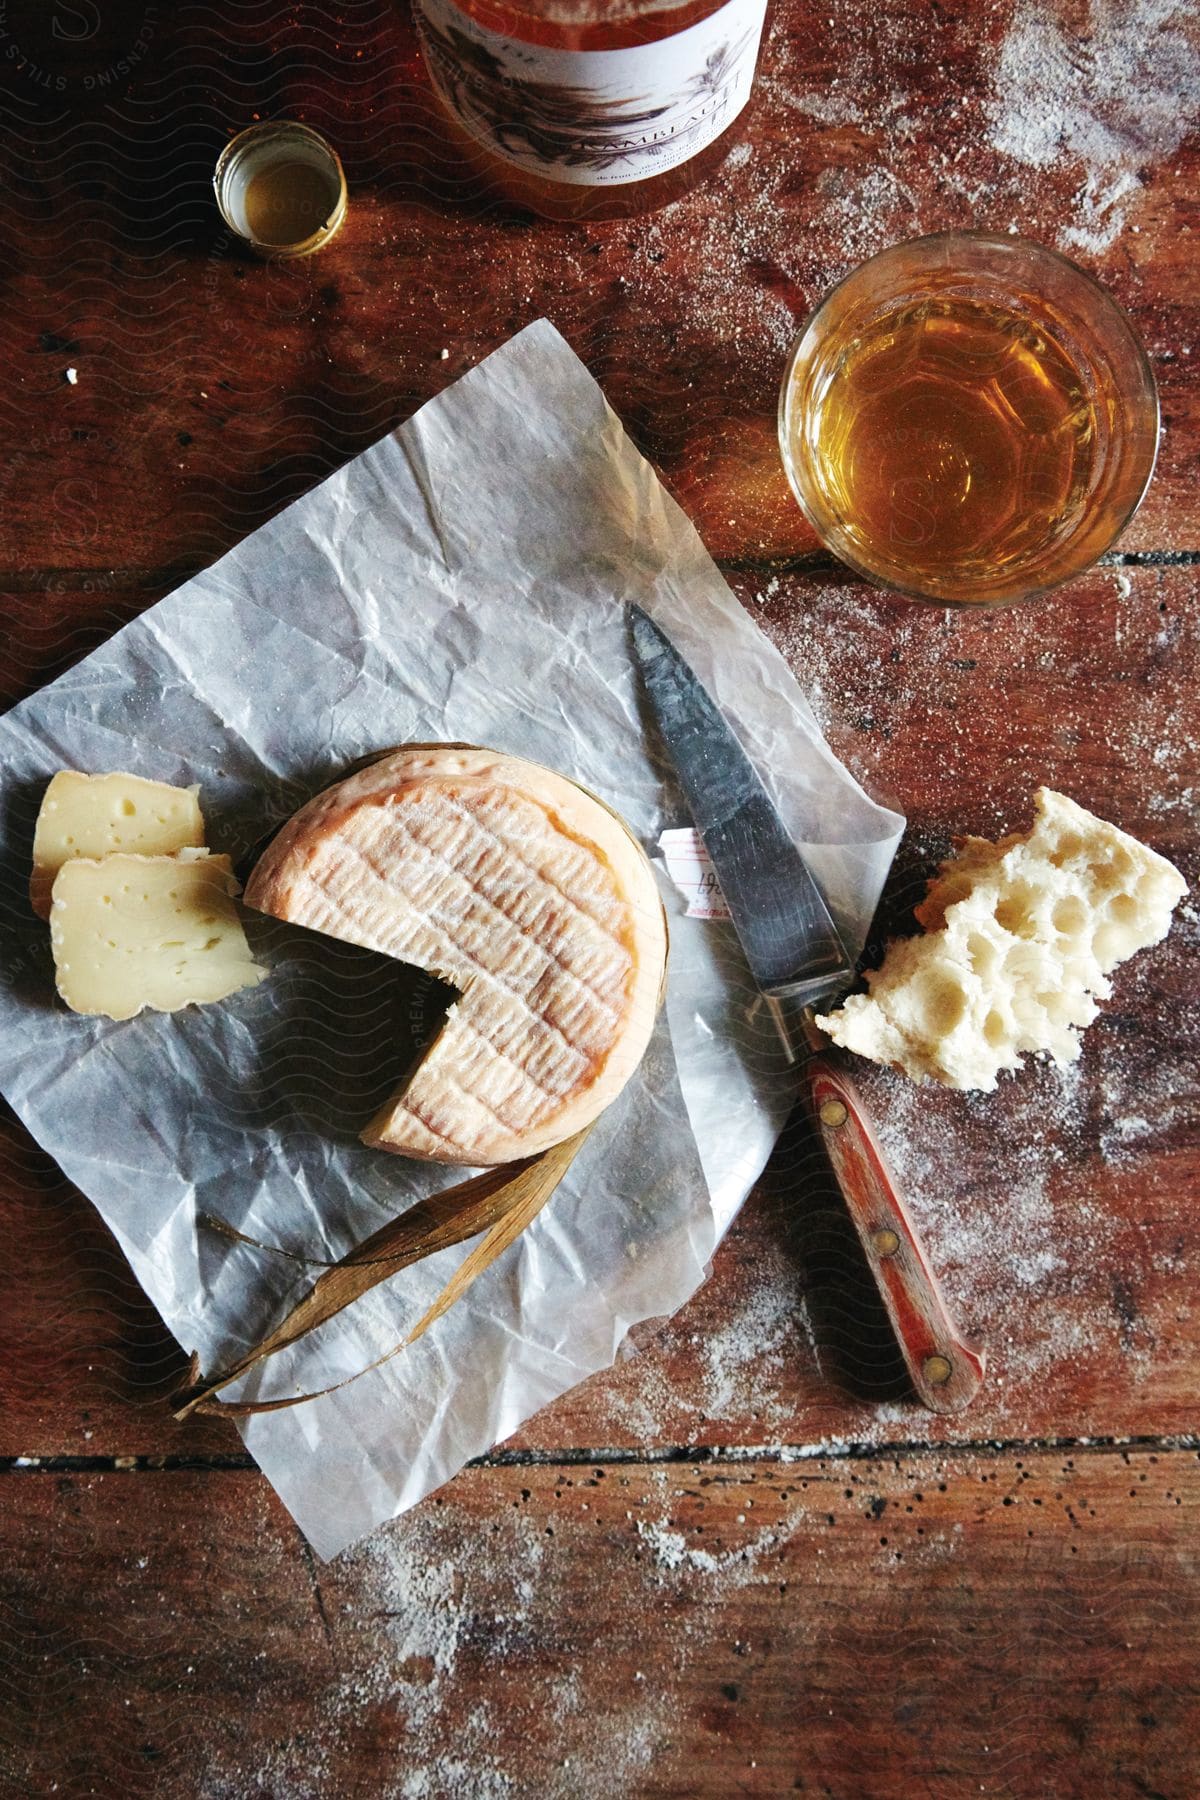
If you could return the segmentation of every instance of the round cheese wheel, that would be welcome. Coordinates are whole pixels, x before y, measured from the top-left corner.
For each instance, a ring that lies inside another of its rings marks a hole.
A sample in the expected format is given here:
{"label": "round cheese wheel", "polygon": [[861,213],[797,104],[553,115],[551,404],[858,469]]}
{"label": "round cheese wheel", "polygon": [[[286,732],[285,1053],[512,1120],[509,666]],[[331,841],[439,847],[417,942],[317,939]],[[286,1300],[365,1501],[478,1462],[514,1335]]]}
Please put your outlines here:
{"label": "round cheese wheel", "polygon": [[583,1129],[621,1092],[646,1050],[665,979],[667,928],[653,872],[642,849],[616,814],[576,784],[543,766],[495,751],[456,745],[422,745],[396,750],[316,797],[285,826],[259,861],[246,888],[245,902],[265,913],[392,956],[436,975],[459,991],[434,1042],[404,1083],[361,1133],[364,1142],[405,1156],[487,1167],[538,1153]]}

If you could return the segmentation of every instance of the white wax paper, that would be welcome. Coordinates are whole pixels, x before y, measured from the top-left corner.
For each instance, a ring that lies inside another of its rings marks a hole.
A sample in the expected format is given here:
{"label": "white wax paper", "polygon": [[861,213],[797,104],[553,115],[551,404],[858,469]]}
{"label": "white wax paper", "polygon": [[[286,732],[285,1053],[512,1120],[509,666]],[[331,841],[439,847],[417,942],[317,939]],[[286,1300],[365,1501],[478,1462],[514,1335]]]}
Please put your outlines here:
{"label": "white wax paper", "polygon": [[[244,860],[270,829],[356,757],[407,741],[468,740],[536,758],[574,777],[619,809],[647,846],[688,819],[644,713],[628,637],[626,602],[639,602],[681,647],[756,759],[854,947],[860,947],[904,822],[871,802],[830,753],[788,669],[732,596],[689,522],[626,436],[593,379],[545,320],[530,327],[390,434],[0,722],[4,802],[0,825],[0,1086],[30,1131],[97,1206],[173,1334],[211,1370],[256,1340],[313,1279],[289,1261],[197,1231],[197,1212],[214,1212],[253,1236],[316,1257],[335,1257],[421,1196],[461,1175],[363,1148],[356,1131],[398,1077],[404,1054],[428,1027],[429,982],[377,957],[247,914],[251,942],[272,978],[218,1006],[116,1022],[72,1016],[56,999],[46,930],[29,913],[26,894],[32,827],[45,782],[60,766],[201,783],[210,845]],[[426,1495],[553,1398],[615,1358],[633,1325],[675,1311],[700,1284],[717,1241],[764,1165],[791,1102],[792,1084],[772,1049],[730,926],[691,918],[664,880],[673,937],[668,1002],[643,1068],[595,1130],[553,1201],[522,1238],[416,1346],[329,1397],[242,1423],[246,1443],[319,1554],[329,1556]],[[466,1252],[454,1248],[394,1278],[233,1391],[263,1397],[310,1390],[356,1372],[401,1340]]]}

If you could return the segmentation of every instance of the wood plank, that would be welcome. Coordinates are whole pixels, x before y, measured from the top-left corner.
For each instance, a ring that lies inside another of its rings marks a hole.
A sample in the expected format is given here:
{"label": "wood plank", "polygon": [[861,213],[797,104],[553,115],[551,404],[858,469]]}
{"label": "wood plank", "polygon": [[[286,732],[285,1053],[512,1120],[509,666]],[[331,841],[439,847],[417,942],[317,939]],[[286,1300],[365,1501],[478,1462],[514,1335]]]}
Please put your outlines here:
{"label": "wood plank", "polygon": [[972,613],[915,606],[842,579],[829,568],[791,576],[731,575],[746,608],[781,650],[806,694],[832,747],[876,796],[892,795],[916,827],[905,851],[922,858],[944,854],[951,834],[967,830],[987,835],[1007,829],[1025,798],[1043,781],[1118,819],[1171,856],[1187,857],[1195,814],[1194,685],[1200,672],[1200,569],[1189,567],[1097,568],[1069,593],[1014,608]]}
{"label": "wood plank", "polygon": [[316,1566],[262,1480],[252,1474],[8,1475],[0,1478],[0,1535],[6,1626],[0,1637],[0,1754],[13,1792],[91,1792],[256,1800],[350,1793],[439,1800],[463,1794],[701,1800],[800,1792],[848,1800],[895,1800],[895,1795],[1064,1794],[1189,1798],[1200,1786],[1197,1514],[1200,1476],[1195,1453],[1128,1451],[739,1463],[477,1469],[334,1565]]}
{"label": "wood plank", "polygon": [[[155,18],[149,50],[117,93],[72,64],[66,93],[30,81],[14,90],[16,129],[1,150],[12,256],[0,336],[5,365],[2,570],[87,573],[202,566],[533,318],[547,314],[564,330],[721,557],[781,559],[814,544],[788,493],[774,444],[774,408],[788,340],[811,306],[855,261],[897,239],[950,226],[1016,227],[1079,255],[1131,310],[1155,360],[1168,427],[1157,480],[1125,548],[1200,546],[1195,452],[1200,430],[1197,286],[1189,275],[1197,216],[1195,112],[1187,25],[1150,30],[1153,8],[1140,3],[1117,39],[1098,28],[1074,51],[1072,9],[907,0],[868,14],[850,0],[776,0],[745,143],[711,184],[649,220],[563,228],[488,204],[446,157],[404,9],[376,0],[345,8],[336,39],[317,4],[290,6],[269,30],[255,8],[219,15],[193,0]],[[263,267],[221,237],[207,180],[227,132],[260,113],[299,113],[329,130],[345,156],[353,196],[349,224],[321,257]],[[44,14],[19,26],[31,64],[52,74],[72,55]],[[141,25],[146,7],[124,0],[103,43]]]}
{"label": "wood plank", "polygon": [[[1032,1068],[988,1097],[918,1090],[880,1070],[864,1076],[887,1146],[962,1322],[988,1345],[992,1374],[975,1408],[949,1426],[905,1404],[853,1261],[838,1248],[838,1215],[797,1142],[783,1144],[765,1184],[718,1255],[712,1281],[636,1360],[550,1407],[518,1441],[543,1447],[918,1439],[1122,1435],[1193,1430],[1200,1320],[1192,1301],[1200,1275],[1195,1087],[1198,1021],[1195,907],[1188,901],[1167,942],[1125,968],[1070,1077]],[[1035,784],[1057,785],[1175,858],[1196,881],[1194,695],[1200,672],[1200,578],[1193,569],[1101,570],[1071,601],[975,616],[909,608],[859,588],[794,578],[738,582],[745,602],[790,658],[838,751],[875,792],[894,796],[912,822],[881,912],[881,928],[907,928],[909,910],[955,830],[994,834],[1026,821]],[[21,1282],[0,1319],[0,1339],[13,1372],[0,1431],[0,1454],[189,1454],[238,1448],[221,1421],[174,1426],[164,1402],[183,1365],[98,1222],[11,1122],[0,1155],[0,1205]],[[834,1382],[836,1347],[873,1381],[876,1401],[855,1400]]]}

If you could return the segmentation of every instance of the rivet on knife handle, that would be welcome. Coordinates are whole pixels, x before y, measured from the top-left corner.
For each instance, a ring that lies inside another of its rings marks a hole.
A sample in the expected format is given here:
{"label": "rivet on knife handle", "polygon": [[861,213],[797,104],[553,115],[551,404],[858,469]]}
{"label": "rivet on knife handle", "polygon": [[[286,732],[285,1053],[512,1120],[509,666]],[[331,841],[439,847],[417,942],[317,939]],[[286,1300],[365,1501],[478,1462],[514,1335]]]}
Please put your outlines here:
{"label": "rivet on knife handle", "polygon": [[917,1396],[927,1408],[942,1414],[966,1408],[977,1393],[984,1375],[985,1356],[961,1340],[925,1258],[852,1080],[820,1054],[809,1061],[805,1073],[811,1109],[852,1221],[875,1278]]}

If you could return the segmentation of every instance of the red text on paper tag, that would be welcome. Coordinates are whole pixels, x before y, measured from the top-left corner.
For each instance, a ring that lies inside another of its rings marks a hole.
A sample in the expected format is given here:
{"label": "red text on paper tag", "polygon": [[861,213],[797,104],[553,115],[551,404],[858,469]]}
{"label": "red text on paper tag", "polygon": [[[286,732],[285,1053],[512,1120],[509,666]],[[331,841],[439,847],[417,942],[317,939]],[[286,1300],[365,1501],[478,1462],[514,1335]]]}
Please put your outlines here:
{"label": "red text on paper tag", "polygon": [[728,920],[730,916],[717,876],[699,835],[692,827],[666,830],[660,835],[659,844],[670,878],[687,904],[687,915],[714,920]]}

